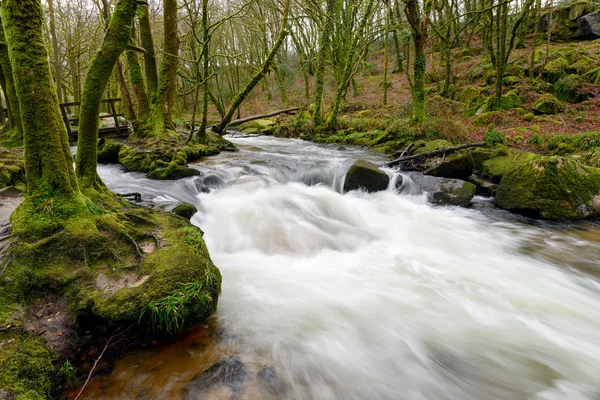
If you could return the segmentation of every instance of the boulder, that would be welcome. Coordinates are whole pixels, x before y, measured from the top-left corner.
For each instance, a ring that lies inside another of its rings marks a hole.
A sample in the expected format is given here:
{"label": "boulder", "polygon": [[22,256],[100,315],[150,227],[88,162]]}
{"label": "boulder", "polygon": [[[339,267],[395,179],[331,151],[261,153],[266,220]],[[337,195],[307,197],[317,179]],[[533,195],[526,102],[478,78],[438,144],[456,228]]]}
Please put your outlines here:
{"label": "boulder", "polygon": [[422,192],[427,192],[429,201],[434,204],[468,207],[476,192],[476,186],[471,183],[456,179],[441,178],[426,175],[416,172],[409,172],[407,174],[415,185],[419,187]]}
{"label": "boulder", "polygon": [[600,216],[600,169],[584,166],[573,159],[556,156],[540,157],[506,173],[502,179],[496,193],[496,203],[501,208],[537,218],[556,220],[573,220]]}
{"label": "boulder", "polygon": [[569,61],[562,57],[553,60],[546,65],[542,70],[542,76],[547,82],[554,83],[558,81],[565,73],[565,69],[569,66]]}
{"label": "boulder", "polygon": [[197,209],[194,205],[187,203],[182,203],[178,205],[171,211],[174,213],[188,220],[190,220],[193,215],[198,211]]}
{"label": "boulder", "polygon": [[546,93],[538,98],[534,103],[532,107],[536,114],[555,114],[559,112],[562,108],[560,101],[550,94]]}
{"label": "boulder", "polygon": [[119,163],[119,153],[121,149],[122,143],[114,140],[106,140],[101,138],[98,145],[97,162],[105,164],[108,163]]}
{"label": "boulder", "polygon": [[390,180],[388,174],[379,169],[376,165],[364,160],[358,160],[350,167],[346,175],[344,183],[344,193],[353,190],[362,189],[368,192],[374,192],[386,190]]}
{"label": "boulder", "polygon": [[579,103],[586,100],[593,95],[586,88],[581,77],[575,74],[571,74],[564,77],[557,82],[554,87],[554,92],[557,98],[557,99],[569,102],[570,103]]}

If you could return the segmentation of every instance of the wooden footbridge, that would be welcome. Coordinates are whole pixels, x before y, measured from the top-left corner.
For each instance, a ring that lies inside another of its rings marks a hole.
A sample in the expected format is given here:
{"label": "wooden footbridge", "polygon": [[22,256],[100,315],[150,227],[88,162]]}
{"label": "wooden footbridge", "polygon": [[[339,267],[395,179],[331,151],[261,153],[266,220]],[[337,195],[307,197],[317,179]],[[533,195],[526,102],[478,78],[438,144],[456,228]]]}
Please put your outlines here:
{"label": "wooden footbridge", "polygon": [[[107,119],[112,119],[110,126],[104,126],[99,128],[99,137],[128,137],[131,133],[131,127],[128,121],[119,121],[119,117],[123,117],[125,115],[117,113],[115,104],[122,100],[118,98],[108,99],[102,100],[102,107],[103,111],[99,116],[100,120]],[[70,142],[77,142],[79,119],[78,112],[74,114],[72,110],[73,107],[77,107],[77,111],[82,102],[71,102],[60,104],[61,113],[68,132]]]}

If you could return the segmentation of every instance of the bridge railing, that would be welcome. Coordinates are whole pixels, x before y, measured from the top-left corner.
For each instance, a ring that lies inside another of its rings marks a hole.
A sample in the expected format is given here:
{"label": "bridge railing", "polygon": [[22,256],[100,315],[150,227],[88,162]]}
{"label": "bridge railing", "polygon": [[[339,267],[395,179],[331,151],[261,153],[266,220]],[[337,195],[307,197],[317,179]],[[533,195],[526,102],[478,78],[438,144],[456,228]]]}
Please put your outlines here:
{"label": "bridge railing", "polygon": [[[106,105],[108,113],[99,115],[99,119],[113,119],[114,123],[114,127],[105,127],[99,129],[99,136],[128,136],[130,133],[130,126],[126,123],[124,124],[119,122],[119,117],[125,116],[123,114],[117,113],[115,103],[120,102],[122,99],[116,98],[102,100],[102,105]],[[69,102],[60,104],[60,107],[63,120],[66,126],[70,142],[76,141],[76,137],[78,134],[78,129],[74,129],[71,123],[75,123],[75,127],[79,125],[79,116],[71,114],[71,107],[80,106],[82,102]]]}

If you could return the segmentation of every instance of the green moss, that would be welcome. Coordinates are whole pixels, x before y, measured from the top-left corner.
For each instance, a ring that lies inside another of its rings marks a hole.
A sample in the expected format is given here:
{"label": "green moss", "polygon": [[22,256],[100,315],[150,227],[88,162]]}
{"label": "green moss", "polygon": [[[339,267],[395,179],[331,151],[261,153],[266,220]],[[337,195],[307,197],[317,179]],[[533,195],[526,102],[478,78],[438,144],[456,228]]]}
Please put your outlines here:
{"label": "green moss", "polygon": [[503,80],[503,83],[508,86],[512,86],[517,85],[521,82],[521,78],[514,76],[508,75],[510,76],[505,76]]}
{"label": "green moss", "polygon": [[113,295],[104,297],[97,291],[88,292],[85,297],[94,300],[93,312],[108,321],[133,321],[138,320],[143,309],[152,302],[170,295],[178,289],[180,285],[192,282],[200,282],[202,286],[202,296],[191,299],[182,312],[187,324],[203,321],[215,311],[220,290],[221,277],[219,272],[210,259],[207,248],[201,238],[201,232],[196,228],[190,226],[185,220],[174,217],[161,216],[159,223],[163,229],[162,239],[168,243],[148,256],[145,260],[140,274],[149,277],[145,282],[136,287],[125,288]]}
{"label": "green moss", "polygon": [[266,119],[261,119],[252,121],[242,124],[239,128],[239,130],[244,133],[259,133],[267,135],[269,134],[273,134],[277,128],[277,124],[274,120]]}
{"label": "green moss", "polygon": [[56,378],[56,372],[52,362],[54,355],[37,335],[27,333],[21,330],[12,330],[0,334],[0,389],[13,394],[16,400],[43,400],[49,398],[53,387],[53,383]]}
{"label": "green moss", "polygon": [[538,98],[535,102],[532,107],[535,112],[539,114],[555,114],[559,112],[562,108],[560,101],[550,94],[546,93]]}
{"label": "green moss", "polygon": [[198,211],[196,207],[194,205],[187,203],[182,203],[173,209],[173,212],[178,215],[188,220],[190,220],[193,215]]}
{"label": "green moss", "polygon": [[554,88],[554,92],[556,96],[559,100],[567,101],[571,103],[578,103],[583,101],[587,99],[587,94],[582,92],[580,89],[582,84],[582,79],[577,75],[570,74],[562,78],[555,84]]}
{"label": "green moss", "polygon": [[529,122],[533,121],[535,117],[533,113],[527,113],[522,116],[523,120]]}
{"label": "green moss", "polygon": [[346,175],[344,186],[344,192],[361,189],[371,192],[381,191],[386,189],[389,182],[389,176],[370,162],[363,160],[357,160],[349,169]]}
{"label": "green moss", "polygon": [[499,206],[505,209],[522,213],[532,216],[556,220],[569,220],[600,215],[600,169],[583,166],[573,159],[553,156],[551,157],[540,157],[508,172],[502,179],[496,193],[496,201]]}
{"label": "green moss", "polygon": [[101,140],[98,147],[98,163],[119,163],[119,155],[122,145],[123,144],[119,142],[114,140]]}
{"label": "green moss", "polygon": [[419,140],[414,143],[413,149],[411,154],[421,154],[440,149],[452,147],[452,144],[446,140],[442,139],[437,139],[435,140]]}
{"label": "green moss", "polygon": [[590,71],[591,67],[591,66],[590,62],[583,58],[570,65],[566,68],[566,72],[574,74],[583,75]]}
{"label": "green moss", "polygon": [[153,171],[149,172],[147,176],[151,179],[164,180],[173,180],[200,175],[200,171],[191,168],[178,165],[172,161],[167,167],[154,169]]}
{"label": "green moss", "polygon": [[543,68],[542,73],[543,78],[547,81],[551,83],[557,82],[564,74],[566,69],[570,63],[564,57],[560,57],[550,62]]}
{"label": "green moss", "polygon": [[498,144],[505,144],[506,140],[506,138],[503,133],[500,132],[495,130],[488,130],[485,134],[483,139],[486,144],[487,145],[492,146]]}
{"label": "green moss", "polygon": [[483,177],[490,180],[495,183],[499,183],[503,176],[510,171],[522,165],[532,161],[539,157],[539,156],[533,153],[516,151],[511,151],[506,155],[498,156],[483,162],[481,172]]}

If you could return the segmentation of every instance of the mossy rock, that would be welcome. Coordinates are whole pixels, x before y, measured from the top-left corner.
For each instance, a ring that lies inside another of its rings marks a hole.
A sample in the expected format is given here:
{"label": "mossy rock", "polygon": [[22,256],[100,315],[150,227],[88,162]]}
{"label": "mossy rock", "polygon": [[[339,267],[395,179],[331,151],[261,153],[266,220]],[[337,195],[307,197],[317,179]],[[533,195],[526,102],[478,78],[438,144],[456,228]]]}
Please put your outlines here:
{"label": "mossy rock", "polygon": [[565,73],[565,69],[571,64],[565,58],[560,57],[550,62],[543,68],[542,73],[542,77],[547,81],[551,83],[556,83]]}
{"label": "mossy rock", "polygon": [[188,220],[190,220],[194,214],[198,211],[197,209],[194,205],[187,203],[183,203],[178,205],[171,211],[174,213]]}
{"label": "mossy rock", "polygon": [[484,162],[493,158],[505,155],[509,152],[504,145],[498,145],[493,147],[480,147],[472,149],[466,149],[441,157],[437,157],[426,162],[424,166],[424,173],[428,175],[461,180],[467,180],[475,173],[481,171]]}
{"label": "mossy rock", "polygon": [[147,177],[151,179],[162,180],[174,180],[201,175],[200,171],[195,169],[184,166],[177,165],[171,162],[167,167],[161,168],[156,169],[148,173]]}
{"label": "mossy rock", "polygon": [[356,113],[356,117],[361,118],[370,118],[374,115],[373,114],[372,110],[370,110],[366,109],[368,110],[363,110],[359,111]]}
{"label": "mossy rock", "polygon": [[408,175],[412,180],[423,192],[427,192],[428,199],[432,204],[466,207],[468,207],[476,191],[476,186],[471,183],[456,179],[443,178],[426,175],[423,175],[417,172],[409,172]]}
{"label": "mossy rock", "polygon": [[532,107],[536,114],[550,114],[548,115],[556,114],[562,109],[562,105],[558,99],[552,95],[547,93],[539,97],[534,103]]}
{"label": "mossy rock", "polygon": [[598,84],[597,79],[597,77],[600,77],[600,67],[597,67],[587,72],[583,77],[584,80],[590,83],[594,83]]}
{"label": "mossy rock", "polygon": [[496,202],[501,208],[537,218],[556,220],[573,220],[600,216],[600,169],[584,166],[573,159],[556,156],[538,158],[507,173],[502,179],[496,193]]}
{"label": "mossy rock", "polygon": [[517,85],[521,82],[521,78],[516,76],[510,75],[506,76],[505,76],[503,80],[503,83],[508,86],[513,86]]}
{"label": "mossy rock", "polygon": [[253,133],[260,133],[265,135],[269,135],[274,133],[277,128],[277,122],[273,120],[269,119],[257,119],[259,120],[250,121],[240,125],[239,130],[240,132],[248,134]]}
{"label": "mossy rock", "polygon": [[581,77],[577,75],[572,74],[564,77],[559,80],[554,86],[554,91],[555,95],[559,100],[566,101],[572,103],[579,103],[584,101],[588,99],[589,95],[583,87],[583,81]]}
{"label": "mossy rock", "polygon": [[56,355],[47,348],[42,339],[36,334],[31,334],[21,329],[14,329],[0,333],[0,398],[4,399],[27,400],[44,400],[51,397],[57,377],[57,373],[52,362]]}
{"label": "mossy rock", "polygon": [[362,189],[368,192],[375,192],[387,189],[389,182],[389,176],[385,172],[380,170],[376,165],[364,160],[358,160],[350,167],[346,175],[344,183],[344,193],[353,190]]}
{"label": "mossy rock", "polygon": [[98,147],[98,163],[104,163],[102,164],[111,163],[119,163],[119,155],[122,145],[122,143],[115,140],[108,140],[100,139]]}
{"label": "mossy rock", "polygon": [[25,173],[24,166],[22,162],[18,162],[15,164],[11,164],[3,162],[0,162],[0,188],[14,186],[25,189]]}
{"label": "mossy rock", "polygon": [[586,60],[582,58],[576,62],[572,64],[571,64],[566,68],[566,72],[570,74],[584,75],[585,74],[591,70],[592,66],[589,61]]}
{"label": "mossy rock", "polygon": [[504,110],[508,110],[516,108],[520,106],[521,105],[521,101],[518,95],[517,89],[513,89],[502,96],[501,101],[501,109]]}
{"label": "mossy rock", "polygon": [[500,121],[504,118],[504,113],[499,111],[490,111],[482,113],[476,117],[475,117],[474,121],[475,125],[482,126],[486,126],[490,124],[495,124]]}
{"label": "mossy rock", "polygon": [[509,151],[505,150],[505,154],[494,157],[484,161],[481,166],[481,174],[483,178],[491,180],[494,183],[499,183],[504,175],[510,171],[524,164],[531,162],[539,157],[537,154],[527,152],[515,151]]}
{"label": "mossy rock", "polygon": [[463,89],[458,97],[458,101],[463,103],[470,107],[479,99],[481,98],[481,90],[471,85],[466,85]]}

